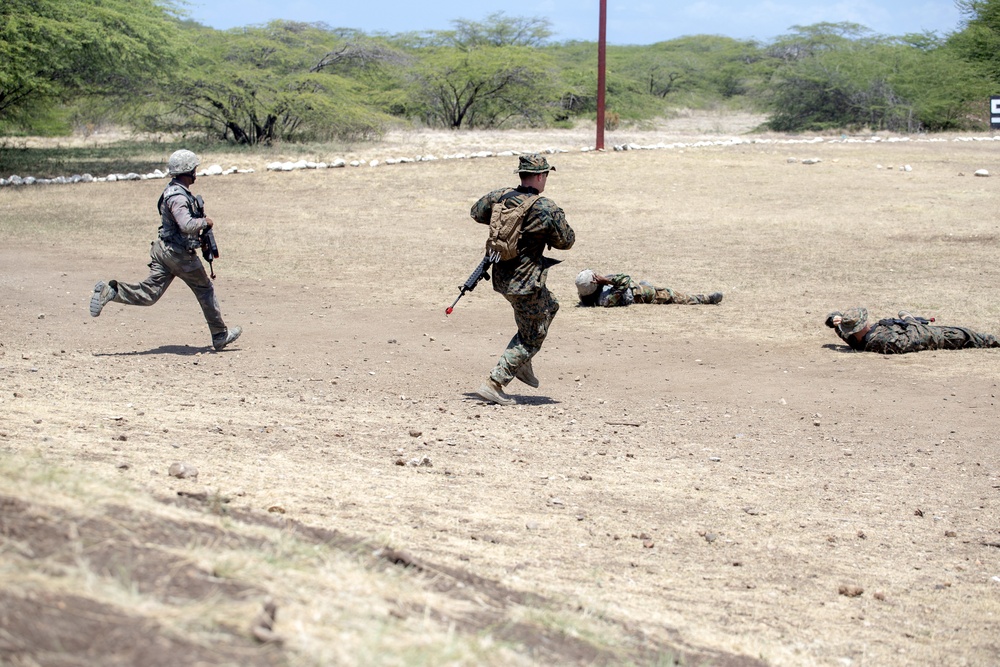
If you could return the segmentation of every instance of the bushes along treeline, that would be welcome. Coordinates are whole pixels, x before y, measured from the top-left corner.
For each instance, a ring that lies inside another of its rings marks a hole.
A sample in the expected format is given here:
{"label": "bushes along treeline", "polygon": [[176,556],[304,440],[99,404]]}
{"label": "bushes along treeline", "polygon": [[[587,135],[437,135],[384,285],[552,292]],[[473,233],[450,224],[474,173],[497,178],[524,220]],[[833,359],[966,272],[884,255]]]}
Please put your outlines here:
{"label": "bushes along treeline", "polygon": [[[8,0],[0,6],[0,133],[54,133],[109,119],[138,129],[198,134],[239,144],[376,138],[392,123],[459,129],[571,125],[576,119],[596,117],[596,42],[552,42],[549,20],[493,14],[480,21],[455,19],[452,30],[373,35],[356,30],[285,21],[220,31],[189,21],[171,0]],[[666,115],[674,108],[730,108],[763,112],[769,129],[794,132],[839,129],[929,131],[988,128],[988,97],[1000,91],[1000,0],[956,0],[964,19],[955,33],[882,36],[854,23],[830,23],[796,27],[769,43],[707,35],[688,36],[649,45],[607,47],[607,122],[639,122]]]}

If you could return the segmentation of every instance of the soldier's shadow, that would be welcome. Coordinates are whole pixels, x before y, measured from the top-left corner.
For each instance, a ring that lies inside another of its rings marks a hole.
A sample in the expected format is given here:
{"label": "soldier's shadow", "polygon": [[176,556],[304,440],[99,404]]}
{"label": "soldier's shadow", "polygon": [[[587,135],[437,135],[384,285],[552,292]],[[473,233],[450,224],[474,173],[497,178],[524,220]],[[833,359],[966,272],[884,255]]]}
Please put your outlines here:
{"label": "soldier's shadow", "polygon": [[[559,404],[562,402],[546,396],[529,396],[514,394],[507,394],[516,400],[516,405],[550,405]],[[484,404],[490,404],[474,392],[465,392],[463,395],[467,398],[472,399]]]}
{"label": "soldier's shadow", "polygon": [[96,353],[94,356],[103,357],[114,357],[137,356],[160,355],[192,356],[213,351],[212,346],[195,347],[186,345],[166,345],[146,350],[138,350],[126,352]]}

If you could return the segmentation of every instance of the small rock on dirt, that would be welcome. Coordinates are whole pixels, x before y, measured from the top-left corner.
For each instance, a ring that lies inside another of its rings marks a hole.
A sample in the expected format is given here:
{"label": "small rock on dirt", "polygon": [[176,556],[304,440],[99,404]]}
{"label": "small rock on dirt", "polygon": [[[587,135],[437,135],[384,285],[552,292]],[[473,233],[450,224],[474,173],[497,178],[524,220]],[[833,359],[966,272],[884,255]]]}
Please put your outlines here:
{"label": "small rock on dirt", "polygon": [[839,594],[848,597],[853,598],[861,596],[864,592],[864,589],[860,586],[851,584],[853,585],[841,585],[838,590]]}
{"label": "small rock on dirt", "polygon": [[169,468],[168,472],[170,476],[181,479],[196,479],[199,473],[197,469],[191,465],[179,462],[174,462]]}

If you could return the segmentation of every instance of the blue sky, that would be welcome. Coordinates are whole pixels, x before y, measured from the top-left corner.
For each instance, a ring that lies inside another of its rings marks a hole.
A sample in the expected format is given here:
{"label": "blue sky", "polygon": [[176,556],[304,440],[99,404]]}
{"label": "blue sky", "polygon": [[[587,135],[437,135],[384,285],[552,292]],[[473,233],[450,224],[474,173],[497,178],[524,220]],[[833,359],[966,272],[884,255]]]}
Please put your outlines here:
{"label": "blue sky", "polygon": [[[861,24],[883,35],[900,35],[928,30],[946,34],[960,29],[961,16],[951,0],[686,0],[607,0],[608,16],[607,40],[613,44],[648,44],[693,34],[708,34],[766,41],[787,33],[792,26],[828,22],[851,22]],[[551,23],[555,40],[597,40],[599,0],[541,0],[518,7],[515,3],[484,0],[477,2],[451,0],[367,0],[352,3],[337,0],[185,0],[190,17],[217,30],[263,23],[276,19],[326,23],[331,26],[390,33],[448,29],[455,18],[479,20],[498,10],[510,15],[548,18]]]}

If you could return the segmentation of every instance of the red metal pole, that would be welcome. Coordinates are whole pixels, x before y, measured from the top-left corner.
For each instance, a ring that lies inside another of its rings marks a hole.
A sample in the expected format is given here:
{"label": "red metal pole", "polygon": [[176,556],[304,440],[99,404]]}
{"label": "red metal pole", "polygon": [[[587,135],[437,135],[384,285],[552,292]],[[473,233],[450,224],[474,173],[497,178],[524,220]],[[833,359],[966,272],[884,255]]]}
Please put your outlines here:
{"label": "red metal pole", "polygon": [[600,0],[599,36],[598,47],[598,70],[597,93],[597,123],[596,150],[604,150],[605,112],[605,96],[606,80],[605,76],[606,66],[606,36],[607,0]]}

